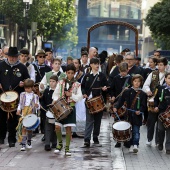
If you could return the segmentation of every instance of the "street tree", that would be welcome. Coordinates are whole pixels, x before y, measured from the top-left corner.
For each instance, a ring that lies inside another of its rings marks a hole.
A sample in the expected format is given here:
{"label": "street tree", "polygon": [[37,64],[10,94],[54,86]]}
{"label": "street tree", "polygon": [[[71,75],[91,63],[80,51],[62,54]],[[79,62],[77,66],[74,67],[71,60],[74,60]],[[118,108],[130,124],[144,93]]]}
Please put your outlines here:
{"label": "street tree", "polygon": [[[57,37],[58,42],[62,41],[63,42],[67,40],[67,39],[70,41],[69,32],[74,32],[71,30],[76,30],[77,28],[75,24],[74,25],[75,20],[76,12],[74,5],[74,0],[33,0],[33,3],[28,11],[28,15],[26,23],[27,24],[27,28],[31,29],[31,23],[33,22],[37,22],[37,35],[42,36],[45,41],[49,40],[53,37]],[[23,3],[23,0],[1,0],[2,2],[0,5],[0,9],[6,18],[11,29],[12,28],[14,27],[15,23],[17,23],[19,27],[19,31],[24,29],[24,21],[23,10],[25,7],[25,3]],[[74,46],[77,42],[77,34],[76,36],[77,31],[73,31],[76,33],[71,35],[74,37],[74,42],[69,42]],[[65,28],[65,27],[69,25],[73,26],[68,28],[66,33]],[[62,43],[57,43],[60,44]]]}
{"label": "street tree", "polygon": [[149,11],[145,20],[146,24],[147,25],[148,25],[151,32],[152,32],[152,36],[155,42],[155,45],[157,45],[157,47],[161,47],[163,49],[170,49],[170,36],[169,32],[170,28],[170,16],[169,18],[170,12],[170,1],[168,0],[162,0],[162,1],[155,4]]}

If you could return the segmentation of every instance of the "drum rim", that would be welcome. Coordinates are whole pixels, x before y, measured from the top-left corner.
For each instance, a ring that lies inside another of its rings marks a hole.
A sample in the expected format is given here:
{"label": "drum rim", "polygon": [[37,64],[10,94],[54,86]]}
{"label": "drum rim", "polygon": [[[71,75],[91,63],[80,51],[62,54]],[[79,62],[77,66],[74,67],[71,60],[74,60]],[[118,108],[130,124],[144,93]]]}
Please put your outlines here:
{"label": "drum rim", "polygon": [[1,100],[2,95],[9,92],[13,92],[17,94],[17,97],[14,101],[18,99],[19,95],[18,92],[17,92],[13,90],[9,90],[4,92],[0,95],[0,101],[4,103],[12,103],[10,102],[5,102]]}
{"label": "drum rim", "polygon": [[39,126],[40,122],[39,118],[38,118],[34,125],[33,125],[30,127],[26,127],[27,130],[33,130],[37,128]]}
{"label": "drum rim", "polygon": [[92,101],[98,98],[102,98],[102,95],[98,96],[92,98],[86,101],[88,102]]}

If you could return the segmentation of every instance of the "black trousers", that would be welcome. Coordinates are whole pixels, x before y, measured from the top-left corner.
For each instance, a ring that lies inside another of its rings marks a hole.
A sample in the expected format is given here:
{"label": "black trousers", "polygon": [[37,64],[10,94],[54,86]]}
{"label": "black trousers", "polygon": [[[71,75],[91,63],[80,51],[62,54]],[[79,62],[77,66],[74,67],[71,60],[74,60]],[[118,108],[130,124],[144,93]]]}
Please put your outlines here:
{"label": "black trousers", "polygon": [[12,142],[15,143],[16,141],[16,128],[18,124],[19,117],[16,115],[16,111],[10,113],[12,114],[9,114],[9,119],[8,117],[8,113],[3,111],[4,110],[0,109],[0,139],[4,139],[6,138],[6,134],[8,130],[8,142]]}
{"label": "black trousers", "polygon": [[[160,113],[157,113],[149,111],[148,113],[147,126],[147,137],[148,141],[152,141],[153,139],[155,129],[155,125],[158,119],[158,114]],[[159,143],[158,136],[158,123],[156,126],[155,139],[155,143],[158,144]]]}
{"label": "black trousers", "polygon": [[41,121],[40,126],[41,133],[45,134],[43,133],[45,133],[45,128],[46,116],[46,112],[42,109],[40,109],[40,117]]}
{"label": "black trousers", "polygon": [[50,145],[50,141],[52,144],[57,144],[57,138],[55,130],[55,124],[52,124],[48,122],[48,118],[46,118],[45,125],[45,145]]}

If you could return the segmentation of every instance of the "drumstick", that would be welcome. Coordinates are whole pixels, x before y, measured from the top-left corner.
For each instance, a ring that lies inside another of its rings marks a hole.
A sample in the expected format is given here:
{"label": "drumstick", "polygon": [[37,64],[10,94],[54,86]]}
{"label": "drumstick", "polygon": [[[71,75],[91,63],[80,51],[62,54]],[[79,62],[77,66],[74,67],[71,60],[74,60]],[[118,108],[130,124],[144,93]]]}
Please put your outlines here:
{"label": "drumstick", "polygon": [[[94,89],[102,89],[104,87],[100,87],[98,88],[91,88]],[[105,88],[110,88],[110,86],[109,86]]]}
{"label": "drumstick", "polygon": [[[126,86],[122,91],[115,99],[119,98],[118,97],[122,95],[122,93],[126,90]],[[127,86],[127,87],[128,88],[130,85]]]}
{"label": "drumstick", "polygon": [[[13,90],[14,90],[18,87],[20,83],[16,86],[15,87]],[[23,81],[24,82],[26,79],[23,80]]]}
{"label": "drumstick", "polygon": [[47,107],[52,105],[53,104],[49,104],[48,106],[47,104]]}
{"label": "drumstick", "polygon": [[119,120],[120,122],[120,118],[117,113],[118,112],[114,112]]}
{"label": "drumstick", "polygon": [[47,112],[46,108],[45,110],[40,104],[41,109],[42,109]]}
{"label": "drumstick", "polygon": [[[136,110],[134,110],[126,108],[128,110],[134,112],[138,111]],[[142,112],[140,112],[140,114],[145,114]],[[126,106],[121,106],[124,107]]]}
{"label": "drumstick", "polygon": [[6,96],[7,96],[6,92],[2,89],[4,88],[1,88],[3,92],[3,94],[4,92]]}

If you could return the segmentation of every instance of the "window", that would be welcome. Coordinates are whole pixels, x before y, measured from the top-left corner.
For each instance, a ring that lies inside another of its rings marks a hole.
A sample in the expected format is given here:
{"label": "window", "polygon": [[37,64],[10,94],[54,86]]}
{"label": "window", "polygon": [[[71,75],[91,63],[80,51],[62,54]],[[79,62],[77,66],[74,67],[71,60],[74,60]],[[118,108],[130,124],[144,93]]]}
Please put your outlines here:
{"label": "window", "polygon": [[121,6],[120,11],[120,18],[128,18],[128,17],[129,13],[128,15],[129,7],[127,6]]}

